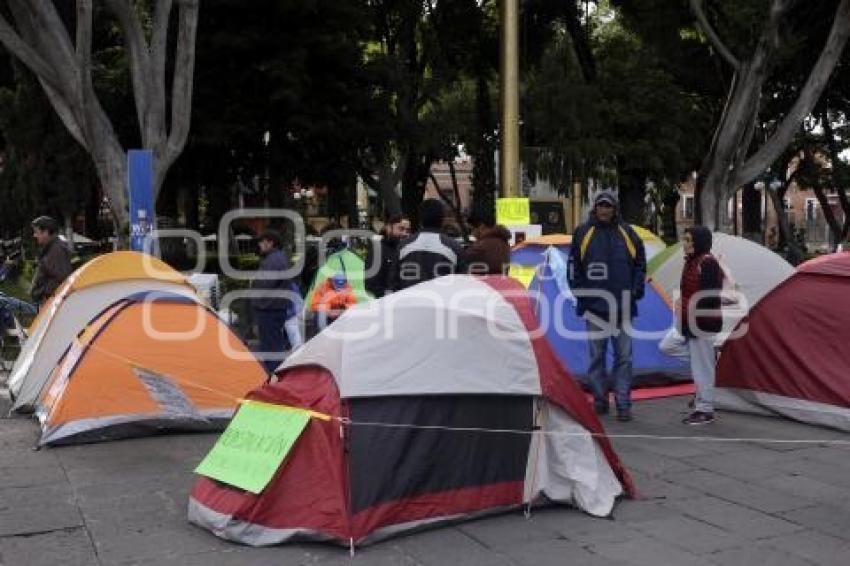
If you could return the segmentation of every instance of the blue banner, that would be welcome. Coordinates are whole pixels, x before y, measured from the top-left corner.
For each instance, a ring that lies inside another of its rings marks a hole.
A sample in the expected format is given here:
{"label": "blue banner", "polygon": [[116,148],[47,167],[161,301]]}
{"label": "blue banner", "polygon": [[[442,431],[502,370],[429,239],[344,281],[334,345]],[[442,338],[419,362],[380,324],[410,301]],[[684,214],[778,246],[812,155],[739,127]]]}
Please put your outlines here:
{"label": "blue banner", "polygon": [[128,179],[130,223],[130,249],[136,251],[143,251],[146,236],[155,228],[155,216],[153,192],[153,154],[151,150],[128,150]]}

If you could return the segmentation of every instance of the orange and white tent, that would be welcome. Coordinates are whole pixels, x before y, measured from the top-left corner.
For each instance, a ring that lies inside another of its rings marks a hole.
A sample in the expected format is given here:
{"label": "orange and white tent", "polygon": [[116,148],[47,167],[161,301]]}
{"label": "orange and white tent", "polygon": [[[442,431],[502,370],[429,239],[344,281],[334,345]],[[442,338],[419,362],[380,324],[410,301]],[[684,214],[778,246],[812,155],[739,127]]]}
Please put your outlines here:
{"label": "orange and white tent", "polygon": [[99,256],[76,270],[59,288],[43,307],[29,330],[29,336],[10,374],[7,385],[14,401],[13,410],[23,412],[32,410],[52,372],[74,340],[97,315],[118,301],[141,292],[167,292],[199,300],[195,292],[184,276],[155,257],[135,252],[123,251]]}
{"label": "orange and white tent", "polygon": [[233,413],[241,396],[265,382],[266,373],[255,357],[213,312],[186,296],[165,292],[143,292],[119,300],[97,315],[73,343],[53,370],[36,409],[42,428],[41,445],[99,441],[153,433],[165,430],[221,430]]}

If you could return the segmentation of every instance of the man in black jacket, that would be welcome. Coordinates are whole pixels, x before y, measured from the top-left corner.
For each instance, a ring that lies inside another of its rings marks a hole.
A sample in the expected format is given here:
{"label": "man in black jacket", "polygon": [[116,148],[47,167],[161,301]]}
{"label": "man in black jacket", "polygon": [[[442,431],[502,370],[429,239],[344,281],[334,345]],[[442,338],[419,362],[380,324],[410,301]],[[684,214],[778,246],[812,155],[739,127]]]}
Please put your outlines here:
{"label": "man in black jacket", "polygon": [[[388,216],[380,240],[374,239],[368,249],[366,261],[366,271],[368,275],[365,284],[367,291],[376,298],[382,297],[391,290],[391,277],[399,258],[399,247],[402,239],[410,236],[410,220],[400,214]],[[376,246],[380,246],[379,252],[375,254]]]}
{"label": "man in black jacket", "polygon": [[[587,318],[588,340],[590,359],[588,380],[593,393],[596,412],[605,415],[608,411],[608,394],[613,385],[617,406],[618,420],[631,421],[632,348],[631,325],[627,324],[637,313],[637,302],[643,297],[646,262],[643,243],[631,227],[619,219],[617,195],[604,189],[595,198],[590,220],[575,231],[570,250],[568,273],[570,287],[577,299],[577,315]],[[606,362],[609,341],[614,345],[613,384],[608,380]]]}
{"label": "man in black jacket", "polygon": [[34,302],[40,307],[56,290],[73,271],[70,249],[57,237],[58,224],[52,217],[42,216],[32,221],[33,235],[41,249],[36,270],[31,289],[31,296]]}
{"label": "man in black jacket", "polygon": [[427,199],[420,204],[420,217],[421,231],[401,243],[399,251],[399,260],[392,272],[392,290],[401,290],[438,277],[463,271],[462,249],[456,241],[441,232],[444,216],[443,204],[435,199]]}

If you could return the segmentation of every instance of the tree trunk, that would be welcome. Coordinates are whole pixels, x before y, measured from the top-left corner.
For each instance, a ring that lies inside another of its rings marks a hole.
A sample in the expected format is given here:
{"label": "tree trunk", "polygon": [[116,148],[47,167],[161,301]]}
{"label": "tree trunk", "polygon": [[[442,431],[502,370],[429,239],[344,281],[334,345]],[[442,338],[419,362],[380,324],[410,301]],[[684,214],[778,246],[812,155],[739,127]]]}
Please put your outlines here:
{"label": "tree trunk", "polygon": [[[126,179],[126,156],[93,87],[91,58],[93,3],[89,0],[76,0],[75,36],[72,38],[53,1],[8,0],[7,4],[17,26],[13,28],[0,12],[0,43],[36,75],[53,107],[69,132],[91,156],[101,185],[108,199],[119,243],[126,246],[129,218]],[[159,0],[156,4],[152,20],[148,21],[150,41],[146,39],[145,27],[135,5],[127,0],[105,0],[106,6],[117,19],[125,40],[124,45],[131,73],[142,146],[154,151],[154,199],[158,194],[168,170],[185,147],[191,116],[192,81],[199,0]],[[176,50],[169,119],[166,115],[165,75],[170,18],[173,3],[179,6]]]}
{"label": "tree trunk", "polygon": [[476,82],[476,117],[478,142],[476,146],[477,151],[473,151],[473,189],[472,210],[476,216],[483,218],[493,217],[495,213],[495,203],[494,196],[496,191],[495,164],[494,158],[496,149],[494,130],[494,122],[488,82],[482,68]]}
{"label": "tree trunk", "polygon": [[742,234],[743,236],[752,238],[761,231],[761,208],[763,196],[755,189],[752,183],[749,183],[743,187],[742,200]]}
{"label": "tree trunk", "polygon": [[634,224],[641,224],[644,217],[647,173],[641,171],[626,171],[621,173],[620,179],[619,202],[621,218],[627,222]]}
{"label": "tree trunk", "polygon": [[676,207],[681,197],[676,189],[668,193],[662,200],[663,207],[662,210],[662,238],[669,246],[678,240],[676,220]]}
{"label": "tree trunk", "polygon": [[780,31],[792,3],[785,0],[772,0],[762,33],[751,59],[739,61],[712,30],[701,8],[702,1],[691,0],[691,6],[704,31],[717,50],[735,68],[735,77],[709,152],[704,162],[698,186],[697,220],[714,229],[722,227],[721,209],[737,188],[753,180],[771,166],[791,141],[805,117],[810,114],[826,85],[850,36],[850,0],[842,0],[837,8],[830,33],[820,54],[797,98],[771,136],[750,157],[746,156],[751,144],[763,86],[774,56],[782,47]]}
{"label": "tree trunk", "polygon": [[[770,197],[776,214],[781,237],[788,249],[787,259],[794,267],[803,261],[804,255],[797,242],[796,235],[792,233],[785,211],[783,198],[785,190],[784,189],[779,192],[768,187],[764,187]],[[767,214],[765,214],[765,219],[767,218]]]}

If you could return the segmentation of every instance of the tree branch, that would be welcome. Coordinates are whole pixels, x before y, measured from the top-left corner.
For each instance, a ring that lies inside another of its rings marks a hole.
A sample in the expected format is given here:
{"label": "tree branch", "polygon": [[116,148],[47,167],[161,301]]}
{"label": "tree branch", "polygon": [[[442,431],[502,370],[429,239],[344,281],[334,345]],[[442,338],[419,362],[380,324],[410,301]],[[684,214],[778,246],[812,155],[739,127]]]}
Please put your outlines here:
{"label": "tree branch", "polygon": [[87,76],[90,76],[92,32],[92,0],[77,0],[76,35],[76,52],[78,71],[81,76],[81,85]]}
{"label": "tree branch", "polygon": [[41,57],[38,52],[25,42],[15,31],[0,13],[0,43],[38,77],[55,88],[61,88],[60,80],[53,70]]}
{"label": "tree branch", "polygon": [[158,120],[150,112],[151,89],[155,87],[155,82],[151,81],[152,71],[150,59],[142,27],[134,8],[130,4],[129,0],[105,0],[106,5],[117,19],[124,35],[133,86],[133,90],[143,147],[153,147],[161,138],[157,126]]}
{"label": "tree branch", "polygon": [[197,32],[199,0],[179,0],[179,26],[172,93],[171,107],[172,111],[170,132],[161,165],[156,168],[157,176],[164,175],[180,154],[185,146],[190,131],[195,54],[195,43]]}
{"label": "tree branch", "polygon": [[700,27],[705,34],[712,45],[721,56],[736,70],[740,69],[742,63],[723,42],[717,33],[711,25],[703,9],[703,4],[702,0],[689,0],[691,10],[696,18]]}
{"label": "tree branch", "polygon": [[734,180],[736,186],[747,183],[758,175],[775,160],[790,142],[804,118],[810,113],[822,94],[835,67],[841,56],[850,35],[850,0],[842,0],[837,9],[831,30],[825,45],[803,88],[794,104],[772,136],[756,153],[747,160],[738,172]]}
{"label": "tree branch", "polygon": [[154,16],[150,48],[150,55],[152,62],[152,75],[151,80],[156,81],[155,97],[150,103],[156,107],[156,111],[164,115],[166,106],[165,99],[165,78],[168,47],[168,35],[170,19],[173,4],[172,0],[157,0]]}
{"label": "tree branch", "polygon": [[29,0],[24,3],[25,8],[32,16],[31,22],[36,28],[37,32],[35,36],[42,44],[42,48],[49,46],[52,51],[56,52],[65,64],[69,67],[73,66],[74,56],[74,48],[64,23],[58,13],[52,0]]}

